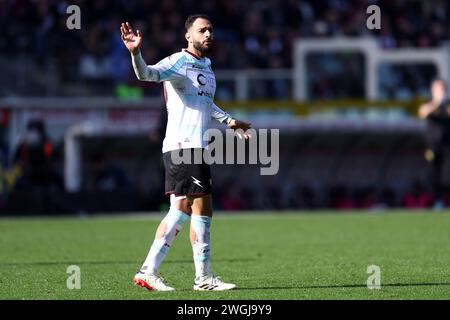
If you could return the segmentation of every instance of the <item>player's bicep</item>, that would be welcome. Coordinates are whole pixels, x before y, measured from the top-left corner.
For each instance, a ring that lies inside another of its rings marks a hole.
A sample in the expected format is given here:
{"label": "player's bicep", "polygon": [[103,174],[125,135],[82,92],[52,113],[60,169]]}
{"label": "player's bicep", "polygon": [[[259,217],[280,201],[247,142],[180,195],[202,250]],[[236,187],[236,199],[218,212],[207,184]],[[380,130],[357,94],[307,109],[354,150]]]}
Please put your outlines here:
{"label": "player's bicep", "polygon": [[169,81],[178,79],[183,76],[184,64],[186,59],[183,56],[177,59],[176,57],[172,56],[164,59],[159,62],[155,65],[151,66],[154,70],[157,70],[158,74],[158,82]]}

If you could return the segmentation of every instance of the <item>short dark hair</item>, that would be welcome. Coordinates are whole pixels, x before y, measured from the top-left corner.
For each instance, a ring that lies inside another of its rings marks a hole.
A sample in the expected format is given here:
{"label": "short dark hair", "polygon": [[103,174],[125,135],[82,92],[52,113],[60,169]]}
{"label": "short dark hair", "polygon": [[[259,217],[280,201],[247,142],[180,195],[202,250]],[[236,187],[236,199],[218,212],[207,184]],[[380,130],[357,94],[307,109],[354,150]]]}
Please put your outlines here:
{"label": "short dark hair", "polygon": [[185,22],[185,27],[186,31],[190,28],[197,19],[200,18],[210,21],[211,21],[211,19],[208,15],[204,14],[196,14],[188,16]]}

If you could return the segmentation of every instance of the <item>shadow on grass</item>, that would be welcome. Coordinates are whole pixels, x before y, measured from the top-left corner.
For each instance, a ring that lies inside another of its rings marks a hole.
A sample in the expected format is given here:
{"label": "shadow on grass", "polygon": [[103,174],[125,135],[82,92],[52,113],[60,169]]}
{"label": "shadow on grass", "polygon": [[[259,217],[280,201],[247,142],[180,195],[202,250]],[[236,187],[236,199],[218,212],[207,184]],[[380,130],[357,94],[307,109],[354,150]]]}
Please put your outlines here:
{"label": "shadow on grass", "polygon": [[[238,290],[265,290],[300,289],[315,289],[350,288],[367,288],[367,285],[353,284],[345,284],[343,285],[325,285],[303,286],[284,286],[262,287],[246,287],[238,288]],[[424,283],[393,283],[381,284],[381,288],[386,287],[402,287],[425,286],[450,286],[450,282],[432,283],[422,282]]]}
{"label": "shadow on grass", "polygon": [[[119,264],[138,264],[142,262],[139,260],[130,261],[132,260],[122,261],[115,260],[105,261],[79,261],[73,260],[71,261],[59,261],[37,262],[1,262],[0,266],[35,266],[58,265],[96,265]],[[259,259],[243,258],[241,259],[214,259],[214,261],[221,262],[242,262],[255,261]],[[179,264],[188,263],[193,263],[193,259],[186,259],[184,260],[165,260],[163,264],[174,264],[181,263]]]}
{"label": "shadow on grass", "polygon": [[[290,290],[295,289],[299,290],[304,289],[330,289],[337,288],[335,289],[348,288],[367,288],[367,285],[351,284],[344,285],[327,285],[305,286],[283,286],[261,287],[237,287],[236,289],[229,291],[229,293],[242,291],[247,290]],[[403,287],[426,286],[450,286],[450,283],[445,282],[439,283],[427,283],[396,283],[382,284],[380,288],[387,287]],[[176,292],[190,292],[193,290],[190,288],[183,288],[179,289],[177,288]],[[202,291],[197,294],[203,294],[208,295],[212,291]],[[378,291],[377,289],[373,291]]]}

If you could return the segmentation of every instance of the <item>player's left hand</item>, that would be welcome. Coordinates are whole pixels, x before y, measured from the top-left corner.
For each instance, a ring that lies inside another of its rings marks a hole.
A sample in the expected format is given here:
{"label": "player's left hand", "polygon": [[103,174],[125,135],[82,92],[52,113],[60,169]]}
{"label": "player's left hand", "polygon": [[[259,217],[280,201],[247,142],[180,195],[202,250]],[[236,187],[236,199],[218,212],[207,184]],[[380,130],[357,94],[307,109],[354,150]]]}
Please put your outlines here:
{"label": "player's left hand", "polygon": [[228,124],[228,127],[234,130],[235,130],[237,136],[241,139],[247,139],[251,138],[251,134],[246,131],[251,128],[251,124],[236,119],[232,119]]}

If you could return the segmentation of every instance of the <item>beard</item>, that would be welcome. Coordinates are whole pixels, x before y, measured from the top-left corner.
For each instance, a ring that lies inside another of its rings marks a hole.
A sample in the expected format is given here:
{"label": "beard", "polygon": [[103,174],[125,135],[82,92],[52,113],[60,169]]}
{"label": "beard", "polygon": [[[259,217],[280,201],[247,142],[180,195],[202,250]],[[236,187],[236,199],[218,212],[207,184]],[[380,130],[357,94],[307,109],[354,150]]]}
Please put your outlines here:
{"label": "beard", "polygon": [[193,47],[197,50],[204,54],[211,52],[212,47],[212,43],[208,46],[205,45],[200,42],[193,42]]}

